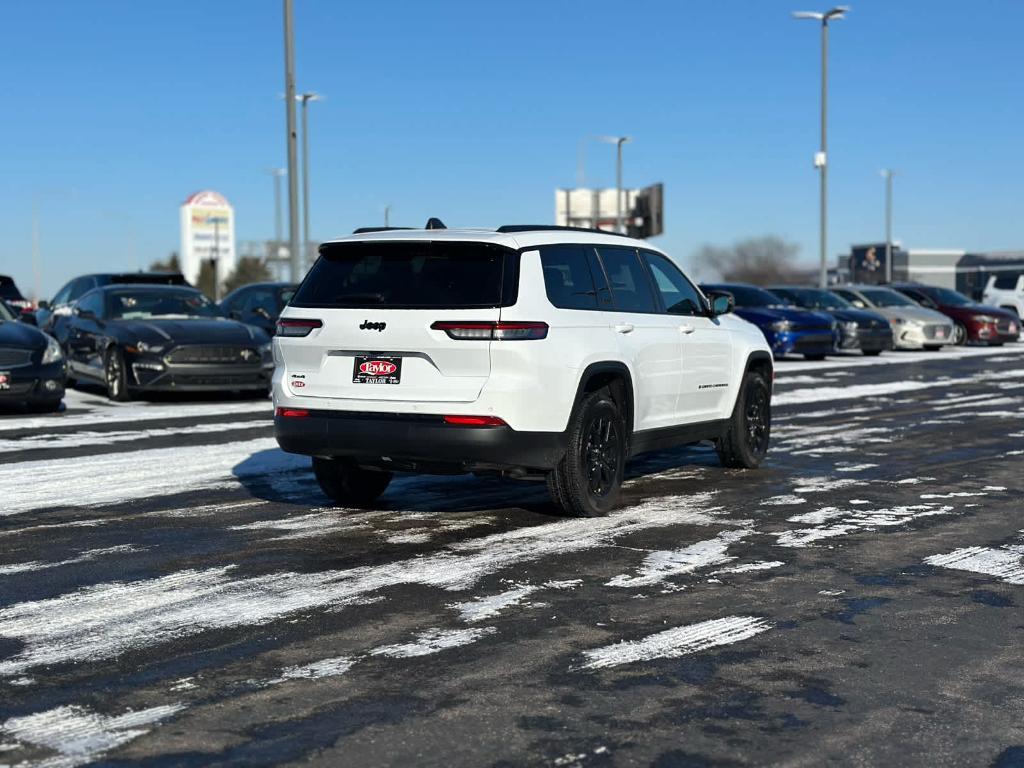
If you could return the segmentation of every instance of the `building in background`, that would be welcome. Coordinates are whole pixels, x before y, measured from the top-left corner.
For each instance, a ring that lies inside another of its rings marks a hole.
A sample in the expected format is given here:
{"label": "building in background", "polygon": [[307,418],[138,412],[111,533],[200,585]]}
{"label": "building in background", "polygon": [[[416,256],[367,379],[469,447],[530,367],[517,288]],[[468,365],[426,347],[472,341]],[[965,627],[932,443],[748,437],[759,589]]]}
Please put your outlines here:
{"label": "building in background", "polygon": [[[892,248],[893,266],[892,273],[894,281],[909,281],[953,289],[979,300],[990,275],[1015,277],[1024,273],[1024,251],[977,252],[955,249],[904,249],[899,242],[894,242]],[[836,282],[848,281],[860,283],[885,283],[885,242],[869,244],[853,245],[850,254],[840,256],[835,274]]]}
{"label": "building in background", "polygon": [[[618,208],[616,202],[616,189],[575,188],[571,189],[557,189],[555,193],[555,224],[561,226],[569,226],[616,231]],[[661,234],[664,229],[663,200],[663,185],[659,183],[642,189],[622,189],[623,201],[622,214],[625,232],[633,237],[646,238]]]}
{"label": "building in background", "polygon": [[234,210],[222,195],[214,191],[206,190],[191,194],[180,207],[180,226],[181,238],[180,261],[182,272],[187,280],[193,284],[197,283],[203,261],[213,261],[216,267],[217,285],[221,285],[234,270],[236,258]]}

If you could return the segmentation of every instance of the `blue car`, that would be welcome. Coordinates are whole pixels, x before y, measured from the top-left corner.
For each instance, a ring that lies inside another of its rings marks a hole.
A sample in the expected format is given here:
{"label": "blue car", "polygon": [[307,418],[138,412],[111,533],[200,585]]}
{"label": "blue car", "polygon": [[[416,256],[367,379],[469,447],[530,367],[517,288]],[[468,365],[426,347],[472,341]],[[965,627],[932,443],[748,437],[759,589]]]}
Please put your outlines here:
{"label": "blue car", "polygon": [[888,320],[878,313],[855,308],[850,302],[833,292],[817,288],[790,286],[769,286],[768,291],[799,307],[830,315],[837,323],[839,331],[837,350],[861,350],[865,356],[874,356],[893,348],[893,332]]}
{"label": "blue car", "polygon": [[764,335],[776,360],[788,354],[801,354],[810,360],[818,360],[835,351],[838,331],[836,322],[829,315],[793,307],[788,301],[761,288],[748,284],[730,283],[726,284],[705,284],[701,286],[702,290],[724,293],[732,296],[735,303],[735,314],[758,326]]}

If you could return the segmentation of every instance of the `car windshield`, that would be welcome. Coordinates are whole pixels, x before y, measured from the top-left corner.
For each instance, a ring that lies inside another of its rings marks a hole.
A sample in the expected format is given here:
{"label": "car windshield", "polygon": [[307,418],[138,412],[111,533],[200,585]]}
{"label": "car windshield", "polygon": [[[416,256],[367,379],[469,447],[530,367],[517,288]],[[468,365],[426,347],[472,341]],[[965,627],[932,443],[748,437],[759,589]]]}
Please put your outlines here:
{"label": "car windshield", "polygon": [[891,289],[877,288],[872,289],[864,289],[859,292],[872,304],[879,307],[919,306],[907,297]]}
{"label": "car windshield", "polygon": [[976,303],[966,296],[956,291],[949,289],[937,287],[918,288],[918,290],[930,298],[938,304],[950,306],[970,306]]}
{"label": "car windshield", "polygon": [[847,300],[829,291],[811,288],[772,288],[771,291],[777,295],[784,297],[797,306],[802,308],[815,310],[820,309],[831,310],[852,308],[852,305]]}
{"label": "car windshield", "polygon": [[791,302],[785,298],[758,287],[741,285],[707,285],[703,288],[712,291],[720,291],[732,294],[736,307],[768,307],[791,306]]}
{"label": "car windshield", "polygon": [[115,319],[190,318],[198,317],[207,318],[223,317],[221,310],[200,292],[187,290],[156,290],[140,288],[113,292],[109,296],[110,318]]}

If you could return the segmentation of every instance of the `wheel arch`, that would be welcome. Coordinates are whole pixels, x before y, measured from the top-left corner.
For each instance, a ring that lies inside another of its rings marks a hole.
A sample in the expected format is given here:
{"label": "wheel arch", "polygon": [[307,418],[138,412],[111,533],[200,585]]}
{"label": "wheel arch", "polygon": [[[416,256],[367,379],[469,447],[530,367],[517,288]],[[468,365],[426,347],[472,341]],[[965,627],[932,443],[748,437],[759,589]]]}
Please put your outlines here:
{"label": "wheel arch", "polygon": [[[764,376],[771,392],[774,387],[774,371],[773,358],[770,352],[761,350],[757,350],[748,355],[743,374],[744,378],[748,372],[754,372],[759,373]],[[737,391],[737,398],[739,395],[739,391]],[[739,386],[737,390],[742,389]]]}
{"label": "wheel arch", "polygon": [[608,386],[613,397],[626,419],[627,436],[633,432],[635,400],[631,372],[624,362],[616,361],[603,361],[589,364],[583,371],[580,377],[571,413],[575,413],[576,409],[584,396]]}

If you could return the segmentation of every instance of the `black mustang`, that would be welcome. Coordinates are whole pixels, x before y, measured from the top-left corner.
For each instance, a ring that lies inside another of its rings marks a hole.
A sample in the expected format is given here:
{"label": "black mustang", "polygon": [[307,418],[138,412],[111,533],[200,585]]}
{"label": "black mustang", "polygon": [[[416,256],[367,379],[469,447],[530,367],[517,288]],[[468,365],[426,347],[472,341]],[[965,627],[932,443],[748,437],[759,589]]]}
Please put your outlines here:
{"label": "black mustang", "polygon": [[64,393],[65,375],[65,363],[61,348],[57,341],[26,322],[18,322],[5,303],[0,300],[0,404],[15,403],[26,403],[39,410],[52,411],[59,408]]}
{"label": "black mustang", "polygon": [[104,383],[111,400],[124,401],[137,391],[199,391],[268,390],[273,367],[269,336],[264,331],[224,317],[220,309],[195,288],[153,285],[107,285],[88,292],[75,303],[70,320],[61,330],[59,339],[65,349],[71,378]]}

